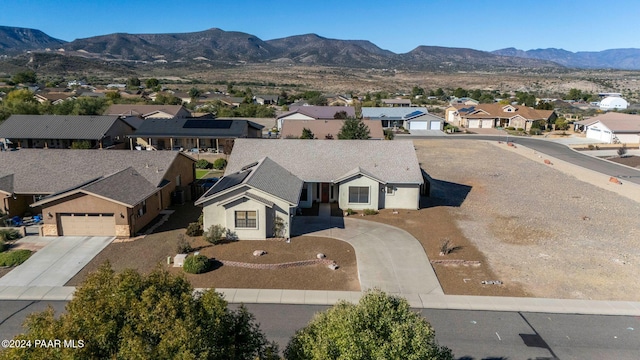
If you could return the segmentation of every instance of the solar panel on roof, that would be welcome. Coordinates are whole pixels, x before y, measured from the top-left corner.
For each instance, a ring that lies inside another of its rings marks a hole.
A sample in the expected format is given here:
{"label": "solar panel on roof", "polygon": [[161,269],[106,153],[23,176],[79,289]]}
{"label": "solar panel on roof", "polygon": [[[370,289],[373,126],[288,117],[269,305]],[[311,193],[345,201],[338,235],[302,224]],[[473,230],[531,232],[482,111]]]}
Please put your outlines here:
{"label": "solar panel on roof", "polygon": [[242,167],[241,170],[242,171],[249,169],[259,164],[258,163],[257,161]]}
{"label": "solar panel on roof", "polygon": [[421,111],[415,111],[410,113],[405,116],[407,118],[414,117],[425,113]]}
{"label": "solar panel on roof", "polygon": [[225,190],[239,184],[243,182],[245,178],[249,175],[249,172],[241,172],[222,177],[210,190],[210,194],[215,194]]}
{"label": "solar panel on roof", "polygon": [[195,119],[191,120],[187,120],[182,128],[191,129],[229,129],[234,121],[232,120],[202,120]]}

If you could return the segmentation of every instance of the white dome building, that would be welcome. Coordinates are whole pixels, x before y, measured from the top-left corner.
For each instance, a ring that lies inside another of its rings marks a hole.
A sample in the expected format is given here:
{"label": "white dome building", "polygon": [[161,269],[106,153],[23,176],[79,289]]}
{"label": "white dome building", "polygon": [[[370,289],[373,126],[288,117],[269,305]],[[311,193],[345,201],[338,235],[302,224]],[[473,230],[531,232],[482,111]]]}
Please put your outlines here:
{"label": "white dome building", "polygon": [[627,109],[628,105],[628,102],[624,99],[620,97],[608,96],[601,100],[599,107],[602,110]]}

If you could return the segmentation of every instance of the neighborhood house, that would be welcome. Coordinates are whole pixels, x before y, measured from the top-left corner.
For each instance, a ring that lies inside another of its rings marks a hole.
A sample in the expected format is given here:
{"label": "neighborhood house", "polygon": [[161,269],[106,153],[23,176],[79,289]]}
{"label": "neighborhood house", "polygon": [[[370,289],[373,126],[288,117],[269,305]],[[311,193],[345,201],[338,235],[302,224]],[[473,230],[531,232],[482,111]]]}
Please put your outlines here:
{"label": "neighborhood house", "polygon": [[224,177],[199,199],[195,203],[203,207],[203,217],[205,230],[213,225],[221,225],[233,232],[241,239],[263,239],[274,236],[274,225],[276,219],[283,224],[282,236],[289,236],[292,217],[296,214],[297,208],[310,208],[315,203],[336,203],[342,210],[385,209],[419,209],[420,195],[429,195],[428,177],[419,166],[412,141],[323,140],[299,140],[273,141],[257,139],[238,139],[235,143]]}
{"label": "neighborhood house", "polygon": [[3,211],[11,216],[17,216],[41,214],[44,224],[42,229],[44,236],[109,236],[126,237],[133,236],[171,205],[172,201],[179,197],[188,198],[190,194],[188,185],[195,180],[195,160],[178,152],[160,152],[152,151],[136,152],[120,150],[107,151],[85,150],[62,150],[22,149],[0,152],[0,202]]}
{"label": "neighborhood house", "polygon": [[521,128],[528,132],[532,127],[535,122],[542,127],[554,122],[557,116],[553,110],[539,110],[524,106],[516,105],[494,103],[492,104],[464,105],[460,104],[453,105],[445,109],[445,120],[450,124],[467,128],[485,128],[506,127]]}

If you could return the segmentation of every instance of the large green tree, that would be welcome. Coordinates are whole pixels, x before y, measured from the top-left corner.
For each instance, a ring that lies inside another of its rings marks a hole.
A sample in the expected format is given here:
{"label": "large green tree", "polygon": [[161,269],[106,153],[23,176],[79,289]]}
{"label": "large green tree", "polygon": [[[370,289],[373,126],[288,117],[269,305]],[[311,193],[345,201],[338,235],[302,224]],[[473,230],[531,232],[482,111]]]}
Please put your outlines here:
{"label": "large green tree", "polygon": [[300,139],[314,139],[315,137],[314,133],[309,129],[307,128],[303,128],[302,133],[300,137]]}
{"label": "large green tree", "polygon": [[17,84],[24,83],[22,84],[32,83],[36,83],[37,81],[36,73],[33,71],[30,70],[26,71],[17,73],[13,76],[12,81]]}
{"label": "large green tree", "polygon": [[345,359],[355,360],[374,359],[401,359],[405,360],[420,359],[454,359],[451,350],[437,344],[435,337],[435,332],[427,321],[420,315],[412,311],[407,301],[402,298],[388,295],[378,290],[370,291],[363,296],[357,305],[345,302],[341,302],[325,312],[317,314],[306,327],[298,331],[291,340],[284,353],[286,360]]}
{"label": "large green tree", "polygon": [[226,303],[219,294],[212,290],[195,295],[193,288],[184,277],[171,275],[167,271],[158,269],[145,276],[133,270],[127,270],[117,275],[107,263],[93,274],[76,290],[73,300],[67,304],[66,313],[56,317],[52,308],[30,315],[26,322],[27,331],[16,338],[31,341],[32,346],[37,339],[59,339],[76,340],[76,348],[50,348],[34,347],[8,349],[0,354],[0,359],[222,359],[277,359],[277,349],[274,344],[269,344],[250,313],[243,306],[238,310],[229,310]]}
{"label": "large green tree", "polygon": [[368,127],[361,119],[350,118],[345,120],[341,129],[338,134],[338,139],[344,140],[357,139],[370,139],[370,131]]}

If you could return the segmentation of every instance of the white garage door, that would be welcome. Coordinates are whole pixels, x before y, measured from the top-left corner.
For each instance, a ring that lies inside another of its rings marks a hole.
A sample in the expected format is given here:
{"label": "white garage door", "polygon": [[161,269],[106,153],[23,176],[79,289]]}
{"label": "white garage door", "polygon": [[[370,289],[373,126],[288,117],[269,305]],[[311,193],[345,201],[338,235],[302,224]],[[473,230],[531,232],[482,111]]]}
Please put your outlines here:
{"label": "white garage door", "polygon": [[494,121],[492,120],[482,120],[482,128],[492,128],[493,126]]}
{"label": "white garage door", "polygon": [[440,122],[438,121],[434,121],[430,122],[430,130],[440,130]]}
{"label": "white garage door", "polygon": [[427,130],[427,125],[429,124],[425,121],[412,121],[409,123],[410,129],[411,130]]}
{"label": "white garage door", "polygon": [[616,135],[621,144],[638,144],[640,141],[640,135],[636,134],[618,134]]}
{"label": "white garage door", "polygon": [[480,126],[480,120],[469,120],[468,123],[468,127],[471,128],[479,128]]}
{"label": "white garage door", "polygon": [[113,214],[61,214],[60,217],[61,235],[68,236],[115,236],[115,218]]}
{"label": "white garage door", "polygon": [[597,128],[588,128],[587,131],[586,137],[592,139],[599,140],[607,143],[611,143],[611,134],[609,131],[605,131]]}

